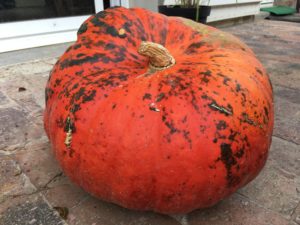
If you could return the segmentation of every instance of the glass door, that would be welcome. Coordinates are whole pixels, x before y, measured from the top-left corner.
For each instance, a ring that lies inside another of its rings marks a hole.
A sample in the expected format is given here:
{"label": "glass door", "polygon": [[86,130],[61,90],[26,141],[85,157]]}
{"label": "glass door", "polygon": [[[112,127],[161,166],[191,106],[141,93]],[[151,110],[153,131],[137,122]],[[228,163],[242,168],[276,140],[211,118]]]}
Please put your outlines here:
{"label": "glass door", "polygon": [[59,43],[67,42],[76,40],[76,31],[84,20],[88,18],[88,16],[111,6],[112,4],[117,5],[115,1],[111,0],[0,0],[0,52],[12,51],[15,50]]}

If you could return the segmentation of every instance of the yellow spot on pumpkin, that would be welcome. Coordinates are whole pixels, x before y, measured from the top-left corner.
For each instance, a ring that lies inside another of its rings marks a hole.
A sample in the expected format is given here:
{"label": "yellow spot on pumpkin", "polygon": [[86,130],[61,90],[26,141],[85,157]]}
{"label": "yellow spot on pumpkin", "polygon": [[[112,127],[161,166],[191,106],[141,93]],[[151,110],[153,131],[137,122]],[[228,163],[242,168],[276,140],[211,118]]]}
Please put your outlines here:
{"label": "yellow spot on pumpkin", "polygon": [[120,28],[122,29],[119,29],[118,34],[121,36],[125,34],[126,32],[124,28]]}

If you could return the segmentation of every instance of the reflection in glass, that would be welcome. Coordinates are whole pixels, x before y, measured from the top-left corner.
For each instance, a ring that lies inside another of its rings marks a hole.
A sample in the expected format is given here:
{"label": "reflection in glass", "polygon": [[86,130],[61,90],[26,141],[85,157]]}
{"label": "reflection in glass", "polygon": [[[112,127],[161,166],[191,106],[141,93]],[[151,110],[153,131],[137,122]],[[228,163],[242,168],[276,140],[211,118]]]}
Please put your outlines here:
{"label": "reflection in glass", "polygon": [[64,17],[71,16],[87,15],[95,13],[94,0],[0,0],[0,22],[9,22],[29,20],[48,18]]}

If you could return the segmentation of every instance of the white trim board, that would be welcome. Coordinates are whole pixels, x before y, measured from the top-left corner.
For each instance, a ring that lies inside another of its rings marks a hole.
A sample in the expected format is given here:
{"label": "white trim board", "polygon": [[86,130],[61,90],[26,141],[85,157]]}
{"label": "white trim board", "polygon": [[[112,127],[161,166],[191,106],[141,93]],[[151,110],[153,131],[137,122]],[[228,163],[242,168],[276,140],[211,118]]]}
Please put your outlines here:
{"label": "white trim board", "polygon": [[[260,0],[202,0],[201,3],[201,5],[205,5],[216,6],[223,5],[238,4],[253,3],[262,1]],[[164,0],[164,5],[172,5],[176,4],[176,0]]]}
{"label": "white trim board", "polygon": [[43,19],[30,21],[14,22],[0,24],[0,40],[4,39],[11,38],[26,36],[43,34],[47,33],[62,32],[62,31],[78,29],[82,22],[88,18],[88,16],[77,16],[75,17],[60,18],[50,19]]}
{"label": "white trim board", "polygon": [[12,51],[29,48],[44,46],[49,45],[62,43],[71,42],[76,40],[76,36],[77,30],[73,30],[69,31],[60,32],[44,34],[18,37],[5,39],[4,40],[0,40],[0,52],[7,52]]}
{"label": "white trim board", "polygon": [[259,4],[257,3],[255,4],[247,4],[235,5],[217,6],[212,8],[210,16],[207,18],[207,22],[211,22],[223,20],[228,19],[236,18],[246,16],[255,15],[259,13]]}

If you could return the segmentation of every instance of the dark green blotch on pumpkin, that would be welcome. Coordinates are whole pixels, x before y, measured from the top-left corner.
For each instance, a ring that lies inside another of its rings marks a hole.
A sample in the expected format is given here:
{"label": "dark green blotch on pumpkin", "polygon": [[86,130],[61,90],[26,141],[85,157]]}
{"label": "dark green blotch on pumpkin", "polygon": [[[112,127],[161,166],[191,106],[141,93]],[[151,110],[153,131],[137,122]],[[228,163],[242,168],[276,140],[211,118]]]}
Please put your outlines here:
{"label": "dark green blotch on pumpkin", "polygon": [[71,109],[70,111],[73,113],[75,113],[81,109],[80,105],[78,104],[74,104]]}
{"label": "dark green blotch on pumpkin", "polygon": [[238,93],[241,89],[241,86],[238,82],[236,85],[236,90]]}
{"label": "dark green blotch on pumpkin", "polygon": [[165,93],[161,93],[157,95],[159,96],[156,97],[156,102],[159,102],[165,98]]}
{"label": "dark green blotch on pumpkin", "polygon": [[100,18],[105,18],[106,17],[108,13],[105,11],[102,11],[98,12],[95,16],[95,17]]}
{"label": "dark green blotch on pumpkin", "polygon": [[88,95],[84,95],[82,99],[82,103],[89,102],[87,101],[92,101],[94,98],[96,94],[96,90],[92,90],[92,92]]}
{"label": "dark green blotch on pumpkin", "polygon": [[83,45],[79,44],[75,44],[73,47],[74,50],[78,49]]}
{"label": "dark green blotch on pumpkin", "polygon": [[150,93],[145,93],[143,97],[143,101],[144,100],[146,99],[151,100],[152,96]]}
{"label": "dark green blotch on pumpkin", "polygon": [[81,65],[87,63],[94,63],[99,62],[100,58],[104,57],[104,54],[100,53],[97,53],[91,56],[87,56],[83,58],[79,59],[66,59],[61,62],[60,63],[60,69],[64,69],[69,67]]}
{"label": "dark green blotch on pumpkin", "polygon": [[231,150],[231,145],[226,143],[222,143],[220,146],[221,152],[221,156],[220,158],[221,160],[224,164],[227,171],[227,176],[228,184],[231,184],[232,182],[233,177],[232,176],[232,172],[231,170],[233,166],[237,164],[237,162],[234,156],[233,155],[232,148]]}
{"label": "dark green blotch on pumpkin", "polygon": [[46,88],[45,91],[45,100],[46,104],[48,100],[54,93],[54,91],[50,88]]}
{"label": "dark green blotch on pumpkin", "polygon": [[220,120],[216,125],[216,127],[218,130],[222,130],[226,129],[227,125],[227,124],[224,120]]}
{"label": "dark green blotch on pumpkin", "polygon": [[79,58],[87,55],[84,55],[86,54],[80,53],[75,56],[78,58]]}
{"label": "dark green blotch on pumpkin", "polygon": [[269,113],[267,108],[265,106],[264,108],[265,114],[268,118]]}
{"label": "dark green blotch on pumpkin", "polygon": [[80,27],[77,33],[77,35],[79,35],[85,33],[87,31],[88,27],[86,23],[83,23]]}
{"label": "dark green blotch on pumpkin", "polygon": [[69,132],[69,130],[71,130],[73,134],[74,132],[75,134],[76,130],[75,126],[74,124],[70,118],[69,116],[67,119],[66,117],[64,129],[65,132]]}
{"label": "dark green blotch on pumpkin", "polygon": [[263,72],[258,68],[256,68],[256,71],[261,75],[263,75]]}

